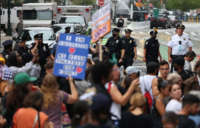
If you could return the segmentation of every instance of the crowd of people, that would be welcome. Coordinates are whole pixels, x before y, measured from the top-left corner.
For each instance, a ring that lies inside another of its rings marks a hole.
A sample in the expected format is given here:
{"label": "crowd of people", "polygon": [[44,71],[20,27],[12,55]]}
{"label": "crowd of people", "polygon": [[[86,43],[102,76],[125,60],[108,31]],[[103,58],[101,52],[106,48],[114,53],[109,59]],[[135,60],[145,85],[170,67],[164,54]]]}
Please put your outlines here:
{"label": "crowd of people", "polygon": [[[0,127],[5,128],[200,128],[200,60],[196,59],[196,55],[192,49],[192,44],[189,38],[183,34],[184,29],[184,25],[178,25],[176,29],[176,33],[168,44],[169,48],[168,52],[169,54],[168,61],[162,59],[159,48],[159,42],[156,38],[158,32],[154,31],[150,32],[150,38],[145,42],[144,49],[144,57],[143,59],[146,64],[146,74],[142,76],[140,69],[133,65],[134,62],[137,58],[137,48],[136,41],[131,36],[132,29],[125,30],[125,36],[121,37],[119,28],[114,28],[112,32],[112,37],[109,38],[105,46],[101,49],[104,52],[99,52],[100,47],[98,43],[93,47],[90,48],[90,55],[87,60],[87,66],[84,80],[74,79],[70,76],[66,78],[58,77],[53,74],[55,54],[57,47],[57,43],[52,50],[47,45],[43,43],[42,34],[38,34],[34,36],[35,41],[31,48],[26,47],[26,41],[24,38],[14,47],[11,39],[3,43],[4,49],[0,57],[0,92],[1,96],[0,109]],[[195,60],[194,68],[190,63]],[[67,27],[65,33],[69,33],[69,27]]]}

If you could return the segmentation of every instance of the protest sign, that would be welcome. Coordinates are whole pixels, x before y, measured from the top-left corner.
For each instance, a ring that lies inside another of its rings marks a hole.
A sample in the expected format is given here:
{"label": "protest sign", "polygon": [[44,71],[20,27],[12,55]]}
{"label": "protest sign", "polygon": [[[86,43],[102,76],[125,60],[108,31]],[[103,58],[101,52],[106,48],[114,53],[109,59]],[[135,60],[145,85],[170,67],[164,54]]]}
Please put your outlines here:
{"label": "protest sign", "polygon": [[55,58],[54,71],[54,75],[63,77],[72,76],[73,78],[80,79],[84,79],[85,77],[86,62],[87,62],[89,47],[89,43],[91,39],[90,37],[81,35],[67,34],[61,34],[60,37],[58,44],[58,45]]}
{"label": "protest sign", "polygon": [[102,37],[111,31],[111,11],[110,11],[111,9],[110,4],[106,4],[106,5],[97,11],[92,17],[92,42],[96,42]]}

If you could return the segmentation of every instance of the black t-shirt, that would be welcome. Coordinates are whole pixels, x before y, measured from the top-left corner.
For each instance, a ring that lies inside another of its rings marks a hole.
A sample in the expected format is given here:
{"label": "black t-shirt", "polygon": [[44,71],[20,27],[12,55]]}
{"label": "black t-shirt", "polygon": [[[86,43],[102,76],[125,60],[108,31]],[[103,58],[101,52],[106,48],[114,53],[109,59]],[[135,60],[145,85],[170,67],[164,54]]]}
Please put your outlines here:
{"label": "black t-shirt", "polygon": [[135,41],[132,37],[128,38],[124,37],[122,39],[122,47],[120,48],[125,49],[125,58],[129,58],[133,59],[134,55],[135,57],[134,51],[134,47],[136,47],[137,46]]}
{"label": "black t-shirt", "polygon": [[188,116],[183,115],[179,115],[179,128],[195,128],[195,124],[192,120],[188,118]]}
{"label": "black t-shirt", "polygon": [[151,116],[143,114],[141,115],[134,115],[130,112],[127,112],[123,114],[122,117],[121,121],[120,122],[120,128],[153,128],[153,125]]}
{"label": "black t-shirt", "polygon": [[154,60],[158,58],[159,48],[160,45],[157,39],[152,38],[148,39],[145,43],[144,49],[145,47],[146,50],[146,59],[149,59],[152,60],[150,59]]}

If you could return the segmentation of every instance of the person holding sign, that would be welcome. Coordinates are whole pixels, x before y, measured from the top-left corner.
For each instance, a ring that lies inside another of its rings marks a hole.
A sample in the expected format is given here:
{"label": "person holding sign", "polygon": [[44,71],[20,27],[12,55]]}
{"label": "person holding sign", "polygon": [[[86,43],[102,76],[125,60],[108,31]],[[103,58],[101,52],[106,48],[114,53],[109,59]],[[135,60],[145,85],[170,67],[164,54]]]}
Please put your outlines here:
{"label": "person holding sign", "polygon": [[123,66],[124,65],[125,68],[132,65],[135,59],[136,61],[137,57],[137,51],[136,46],[137,46],[135,41],[134,38],[131,37],[131,34],[132,30],[128,29],[126,29],[125,32],[125,37],[122,38],[122,44],[121,57],[119,61],[120,64],[121,62]]}
{"label": "person holding sign", "polygon": [[42,111],[48,115],[49,117],[49,121],[53,122],[54,126],[54,128],[61,128],[62,124],[61,119],[62,113],[60,108],[62,107],[63,103],[64,102],[70,104],[71,104],[75,103],[78,99],[78,93],[73,80],[72,77],[68,77],[71,94],[69,94],[63,91],[59,90],[59,85],[56,78],[53,74],[49,73],[44,77],[41,88],[41,92],[43,93],[44,97],[44,102]]}

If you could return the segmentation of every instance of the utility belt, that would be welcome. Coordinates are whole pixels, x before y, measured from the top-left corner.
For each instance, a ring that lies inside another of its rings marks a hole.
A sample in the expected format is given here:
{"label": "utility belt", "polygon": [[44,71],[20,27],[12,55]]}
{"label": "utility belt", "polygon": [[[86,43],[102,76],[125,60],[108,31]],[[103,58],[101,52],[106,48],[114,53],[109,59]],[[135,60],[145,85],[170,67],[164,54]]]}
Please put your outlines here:
{"label": "utility belt", "polygon": [[171,56],[173,60],[179,57],[184,59],[185,55],[171,55]]}

